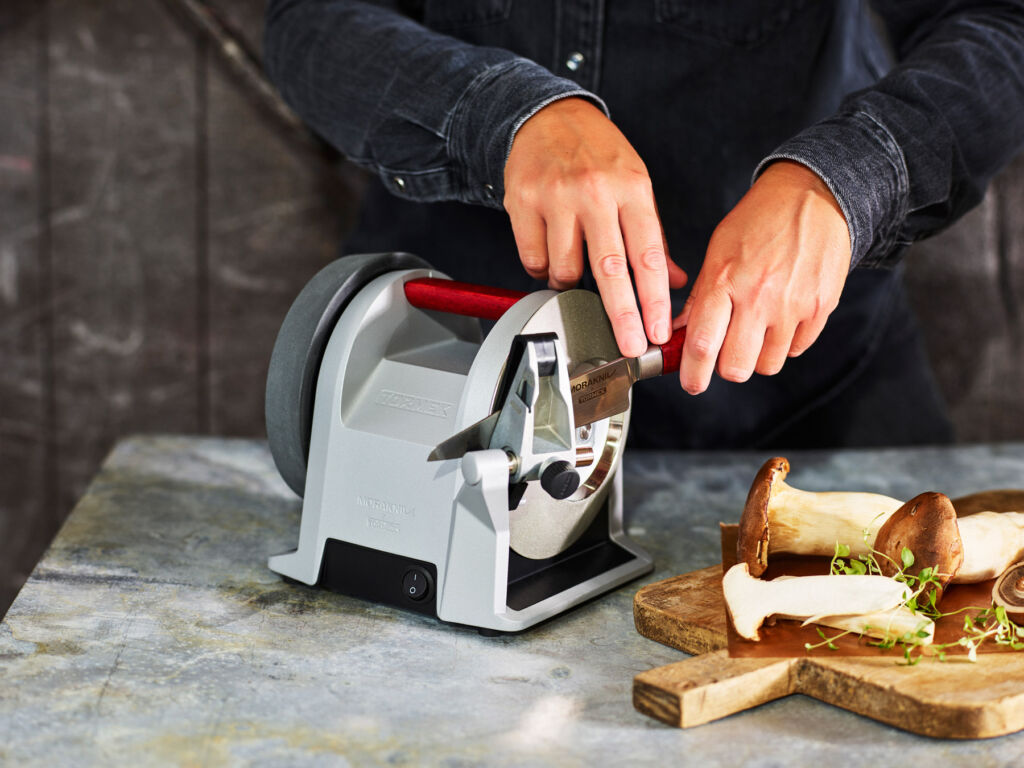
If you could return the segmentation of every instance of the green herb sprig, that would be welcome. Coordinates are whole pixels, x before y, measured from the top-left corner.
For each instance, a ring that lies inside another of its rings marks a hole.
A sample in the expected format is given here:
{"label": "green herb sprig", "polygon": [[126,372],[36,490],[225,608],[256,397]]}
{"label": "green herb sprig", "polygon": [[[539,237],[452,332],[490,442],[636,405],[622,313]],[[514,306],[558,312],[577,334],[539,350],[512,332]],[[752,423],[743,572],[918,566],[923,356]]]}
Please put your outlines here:
{"label": "green herb sprig", "polygon": [[[941,612],[936,603],[941,587],[941,575],[929,567],[923,568],[915,575],[910,571],[916,560],[910,548],[903,547],[899,564],[873,548],[869,553],[851,557],[850,547],[837,541],[829,572],[835,575],[848,575],[883,574],[877,558],[882,557],[898,566],[893,578],[906,584],[912,592],[901,605],[934,621],[965,612],[978,612],[964,617],[964,636],[950,643],[925,646],[922,641],[928,637],[924,621],[913,631],[869,641],[869,645],[888,650],[901,644],[903,652],[903,663],[909,666],[916,665],[924,654],[923,648],[929,648],[928,654],[945,662],[947,649],[957,646],[966,648],[968,661],[976,662],[978,648],[988,641],[1015,651],[1024,650],[1024,628],[1010,620],[1004,607],[993,604],[986,608],[975,606],[948,613]],[[807,651],[823,647],[833,650],[839,650],[833,641],[853,632],[849,629],[830,638],[818,627],[822,642],[804,644]],[[868,541],[869,531],[864,529],[864,541]]]}

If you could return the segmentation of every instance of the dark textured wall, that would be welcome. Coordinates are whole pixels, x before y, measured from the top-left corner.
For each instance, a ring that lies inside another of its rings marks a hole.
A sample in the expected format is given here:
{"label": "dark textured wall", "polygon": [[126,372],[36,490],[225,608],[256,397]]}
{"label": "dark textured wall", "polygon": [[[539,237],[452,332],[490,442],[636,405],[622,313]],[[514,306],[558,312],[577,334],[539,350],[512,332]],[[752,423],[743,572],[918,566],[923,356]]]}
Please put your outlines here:
{"label": "dark textured wall", "polygon": [[914,246],[907,258],[907,285],[923,329],[931,360],[952,413],[960,442],[976,442],[1024,439],[1024,156],[1020,156],[995,179],[983,203],[947,232]]}
{"label": "dark textured wall", "polygon": [[[160,431],[256,436],[262,435],[262,391],[271,344],[290,301],[313,272],[330,260],[355,209],[355,176],[299,143],[242,91],[213,44],[174,12],[170,0],[4,0],[0,13],[0,520],[0,614],[116,439],[131,432]],[[1024,299],[1024,160],[1001,175],[984,204],[953,231],[915,250],[909,258],[909,283],[962,438],[973,441],[1024,438],[1024,404],[1021,303]],[[263,0],[221,0],[213,3],[255,50],[258,46]]]}
{"label": "dark textured wall", "polygon": [[[241,94],[210,43],[158,0],[3,0],[0,17],[0,335],[0,614],[118,436],[145,431],[261,435],[264,374],[276,331],[292,299],[309,277],[336,254],[341,229],[356,207],[344,174],[307,150],[297,148],[266,114]],[[259,35],[262,0],[221,4],[253,42]]]}

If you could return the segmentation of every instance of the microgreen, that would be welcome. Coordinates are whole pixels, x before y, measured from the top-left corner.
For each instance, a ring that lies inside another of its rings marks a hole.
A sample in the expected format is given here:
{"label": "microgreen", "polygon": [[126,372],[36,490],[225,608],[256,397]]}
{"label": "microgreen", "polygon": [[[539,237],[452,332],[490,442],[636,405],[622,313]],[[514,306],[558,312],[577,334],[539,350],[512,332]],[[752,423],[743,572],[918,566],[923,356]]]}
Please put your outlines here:
{"label": "microgreen", "polygon": [[909,548],[903,546],[901,553],[901,559],[904,570],[910,568],[914,563],[915,559],[913,554]]}
{"label": "microgreen", "polygon": [[816,627],[817,634],[824,639],[820,642],[815,644],[805,643],[804,648],[808,651],[823,647],[826,647],[830,650],[838,650],[838,648],[834,643],[835,640],[847,635],[851,634],[854,630],[845,630],[829,638],[820,627]]}
{"label": "microgreen", "polygon": [[[876,556],[883,557],[897,568],[893,578],[906,584],[911,592],[902,605],[928,619],[937,620],[961,613],[976,612],[973,616],[968,613],[964,618],[962,637],[949,643],[930,645],[928,653],[941,661],[947,660],[946,649],[955,646],[966,648],[969,662],[976,662],[978,648],[986,641],[1015,650],[1024,650],[1024,628],[1010,620],[1004,607],[991,604],[986,608],[974,606],[943,614],[937,606],[937,596],[941,590],[941,576],[931,567],[922,568],[916,575],[909,571],[915,563],[915,556],[907,546],[901,550],[899,563],[872,548],[870,553],[851,557],[851,547],[837,541],[829,571],[835,575],[858,575],[883,573]],[[899,636],[893,635],[867,641],[868,645],[888,650],[900,644],[903,651],[903,664],[910,666],[917,664],[921,659],[924,639],[928,637],[926,619],[915,630]],[[848,630],[829,637],[818,627],[822,642],[804,644],[807,651],[823,647],[838,651],[835,640],[852,632]],[[869,539],[869,529],[864,529],[863,537],[866,544]]]}

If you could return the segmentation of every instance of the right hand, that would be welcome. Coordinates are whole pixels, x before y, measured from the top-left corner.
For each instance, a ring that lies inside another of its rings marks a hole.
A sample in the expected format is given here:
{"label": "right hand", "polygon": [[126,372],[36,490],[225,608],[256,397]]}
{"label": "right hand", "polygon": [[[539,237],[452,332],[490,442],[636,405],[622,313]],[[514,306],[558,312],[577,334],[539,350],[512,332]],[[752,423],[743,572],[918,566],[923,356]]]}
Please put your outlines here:
{"label": "right hand", "polygon": [[[642,354],[651,342],[663,345],[672,335],[669,288],[681,288],[687,281],[686,273],[669,258],[647,168],[621,132],[596,106],[580,98],[565,98],[546,106],[524,123],[516,134],[504,171],[505,194],[504,205],[509,214],[521,262],[531,277],[548,281],[549,287],[560,291],[575,286],[583,274],[583,242],[621,353],[632,358]],[[628,268],[632,267],[642,312],[638,311]]]}

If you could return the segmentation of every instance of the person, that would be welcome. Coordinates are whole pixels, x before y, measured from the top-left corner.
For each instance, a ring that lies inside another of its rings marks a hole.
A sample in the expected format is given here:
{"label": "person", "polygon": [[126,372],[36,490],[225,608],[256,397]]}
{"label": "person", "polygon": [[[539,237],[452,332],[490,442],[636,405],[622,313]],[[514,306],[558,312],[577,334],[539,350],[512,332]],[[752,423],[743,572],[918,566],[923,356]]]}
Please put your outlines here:
{"label": "person", "polygon": [[559,290],[578,285],[599,290],[623,354],[636,355],[684,325],[687,333],[679,379],[664,377],[635,385],[630,443],[646,448],[787,448],[948,442],[953,434],[902,288],[900,258],[909,243],[939,231],[980,201],[989,180],[1024,141],[1024,2],[886,2],[778,0],[381,0],[269,0],[265,36],[265,66],[284,97],[314,130],[379,179],[366,192],[360,223],[346,245],[349,252],[404,250],[416,253],[457,279],[526,290],[538,279]]}

